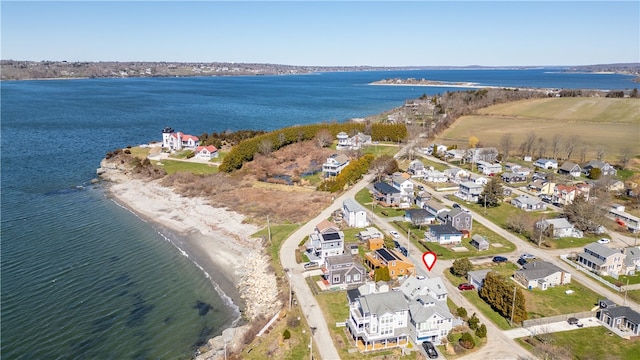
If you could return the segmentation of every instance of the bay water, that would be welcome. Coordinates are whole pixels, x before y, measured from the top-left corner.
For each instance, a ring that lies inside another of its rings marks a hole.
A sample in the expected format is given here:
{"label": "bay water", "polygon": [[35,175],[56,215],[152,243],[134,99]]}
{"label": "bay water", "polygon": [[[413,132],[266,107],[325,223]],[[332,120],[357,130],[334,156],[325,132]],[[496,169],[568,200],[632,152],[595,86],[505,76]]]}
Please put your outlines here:
{"label": "bay water", "polygon": [[476,82],[487,86],[597,89],[618,90],[636,87],[630,76],[611,74],[572,74],[546,69],[525,70],[450,70],[323,73],[291,76],[275,76],[49,80],[0,83],[1,179],[0,265],[1,317],[0,355],[4,359],[189,359],[197,347],[238,320],[238,310],[195,263],[173,243],[177,237],[156,224],[146,222],[105,196],[104,184],[90,185],[100,161],[108,151],[161,139],[161,129],[166,126],[194,135],[228,130],[251,129],[270,130],[296,124],[336,121],[371,115],[402,105],[405,100],[459,89],[442,87],[370,86],[369,82],[390,78],[411,78],[456,82]]}

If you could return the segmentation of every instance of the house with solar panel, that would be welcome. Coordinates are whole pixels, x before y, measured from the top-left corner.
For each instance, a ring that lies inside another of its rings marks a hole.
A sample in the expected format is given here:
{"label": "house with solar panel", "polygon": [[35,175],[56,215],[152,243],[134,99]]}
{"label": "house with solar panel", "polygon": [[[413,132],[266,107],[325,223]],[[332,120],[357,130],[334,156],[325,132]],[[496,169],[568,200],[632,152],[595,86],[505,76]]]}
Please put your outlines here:
{"label": "house with solar panel", "polygon": [[316,261],[321,265],[325,263],[327,257],[337,255],[342,255],[344,252],[344,234],[338,227],[327,220],[323,220],[315,227],[314,232],[309,235],[309,238],[306,244],[307,251],[307,255],[310,261]]}
{"label": "house with solar panel", "polygon": [[390,279],[396,279],[414,275],[416,274],[415,266],[411,260],[395,249],[382,248],[365,254],[365,264],[372,270],[385,267],[389,270]]}

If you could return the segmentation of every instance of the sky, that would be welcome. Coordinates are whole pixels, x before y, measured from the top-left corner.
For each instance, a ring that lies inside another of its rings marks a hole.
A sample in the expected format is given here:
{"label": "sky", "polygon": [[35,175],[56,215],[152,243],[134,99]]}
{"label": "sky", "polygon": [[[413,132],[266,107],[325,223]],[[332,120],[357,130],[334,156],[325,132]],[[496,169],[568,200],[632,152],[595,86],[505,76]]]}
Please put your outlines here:
{"label": "sky", "polygon": [[281,2],[265,1],[202,1],[184,2],[162,1],[7,1],[0,2],[1,58],[15,60],[220,62],[263,63],[315,66],[533,66],[580,65],[640,62],[640,1],[452,1],[336,1],[332,2],[298,1]]}

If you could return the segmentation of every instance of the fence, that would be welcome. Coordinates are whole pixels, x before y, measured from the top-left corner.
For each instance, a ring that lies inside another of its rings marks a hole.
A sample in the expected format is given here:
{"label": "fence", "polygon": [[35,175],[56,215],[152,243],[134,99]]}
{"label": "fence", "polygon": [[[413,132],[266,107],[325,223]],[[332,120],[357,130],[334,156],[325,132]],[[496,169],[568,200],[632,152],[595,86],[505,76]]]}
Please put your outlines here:
{"label": "fence", "polygon": [[616,291],[620,292],[625,291],[624,287],[619,287],[609,282],[596,274],[592,272],[588,269],[583,267],[569,259],[567,255],[561,255],[560,258],[567,263],[587,275],[593,278]]}
{"label": "fence", "polygon": [[594,317],[596,316],[596,311],[586,311],[584,312],[574,313],[568,314],[564,314],[548,317],[526,320],[522,321],[522,326],[525,328],[553,323],[557,322],[566,321],[570,318],[573,317],[578,319]]}

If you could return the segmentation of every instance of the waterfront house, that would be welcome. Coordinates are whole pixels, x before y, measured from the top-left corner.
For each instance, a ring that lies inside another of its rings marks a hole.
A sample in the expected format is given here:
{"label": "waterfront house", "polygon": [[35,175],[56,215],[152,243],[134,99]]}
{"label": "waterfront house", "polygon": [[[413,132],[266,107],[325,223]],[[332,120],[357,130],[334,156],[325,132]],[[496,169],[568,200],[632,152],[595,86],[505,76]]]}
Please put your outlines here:
{"label": "waterfront house", "polygon": [[350,147],[350,143],[348,134],[345,132],[340,132],[336,135],[337,139],[337,144],[336,148],[337,150],[346,149]]}
{"label": "waterfront house", "polygon": [[624,275],[625,265],[625,257],[627,256],[617,249],[612,249],[596,242],[594,242],[585,246],[582,253],[578,253],[577,260],[578,263],[594,272],[601,274],[612,276],[621,274]]}
{"label": "waterfront house", "polygon": [[333,224],[327,220],[323,220],[317,225],[313,233],[309,235],[309,239],[306,244],[309,259],[312,261],[318,261],[319,264],[325,264],[325,259],[329,256],[344,254],[344,233],[341,231]]}
{"label": "waterfront house", "polygon": [[185,149],[195,150],[199,145],[199,141],[198,137],[191,135],[185,134],[181,132],[175,132],[171,127],[165,127],[162,132],[162,147],[167,148],[172,151],[179,151]]}
{"label": "waterfront house", "polygon": [[208,145],[210,146],[198,146],[196,149],[195,154],[195,159],[210,160],[218,157],[218,151],[216,147],[212,145]]}
{"label": "waterfront house", "polygon": [[363,228],[369,225],[365,209],[358,203],[354,200],[349,198],[343,201],[343,209],[342,207],[343,218],[347,225],[351,227]]}
{"label": "waterfront house", "polygon": [[327,161],[323,165],[322,173],[324,177],[335,177],[349,164],[350,160],[346,155],[342,154],[335,154],[325,160]]}
{"label": "waterfront house", "polygon": [[571,282],[571,274],[564,271],[557,266],[549,262],[543,261],[533,261],[523,265],[521,270],[516,271],[512,278],[516,281],[528,289],[539,288],[542,290],[546,290],[551,287],[568,284]]}

